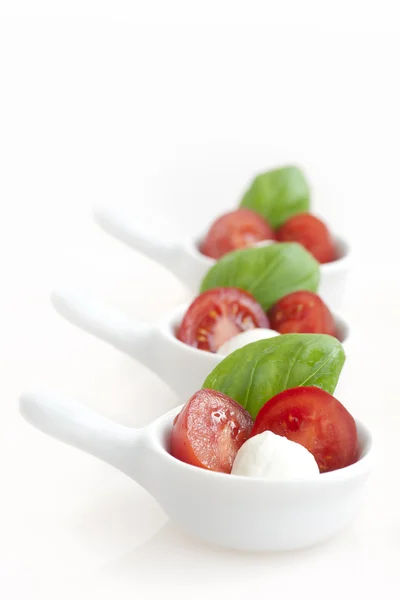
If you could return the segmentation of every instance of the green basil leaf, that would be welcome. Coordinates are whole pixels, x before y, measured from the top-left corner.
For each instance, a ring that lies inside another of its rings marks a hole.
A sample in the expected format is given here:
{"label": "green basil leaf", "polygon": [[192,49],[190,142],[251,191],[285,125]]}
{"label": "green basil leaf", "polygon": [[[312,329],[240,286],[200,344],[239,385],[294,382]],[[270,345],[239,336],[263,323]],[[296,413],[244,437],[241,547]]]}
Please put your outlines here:
{"label": "green basil leaf", "polygon": [[345,359],[345,354],[341,343],[332,336],[320,334],[285,334],[276,337],[251,343],[233,352],[218,364],[204,382],[203,388],[210,388],[222,392],[240,403],[255,418],[262,406],[271,398],[285,389],[301,386],[317,386],[332,394],[336,387]]}
{"label": "green basil leaf", "polygon": [[309,252],[302,246],[296,243],[275,243],[267,246],[248,248],[228,253],[213,265],[205,276],[201,284],[201,292],[217,287],[235,287],[243,289],[252,294],[266,311],[278,300],[289,293],[299,290],[317,291],[320,275],[319,264]]}
{"label": "green basil leaf", "polygon": [[303,173],[298,167],[292,166],[288,166],[260,174],[255,178],[247,191],[241,201],[240,206],[251,209],[259,213],[270,223],[273,228],[277,228],[293,215],[304,212],[310,211],[310,192],[308,184]]}

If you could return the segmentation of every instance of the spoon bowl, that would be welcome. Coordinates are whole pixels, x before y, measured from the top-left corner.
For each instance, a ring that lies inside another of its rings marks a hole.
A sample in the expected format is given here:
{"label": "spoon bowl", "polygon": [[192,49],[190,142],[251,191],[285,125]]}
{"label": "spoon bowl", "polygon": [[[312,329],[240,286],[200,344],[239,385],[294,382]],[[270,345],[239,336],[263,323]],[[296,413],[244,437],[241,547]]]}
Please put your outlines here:
{"label": "spoon bowl", "polygon": [[[215,260],[204,255],[199,250],[207,228],[204,233],[189,239],[176,238],[155,236],[150,233],[147,226],[136,222],[133,218],[113,208],[107,207],[97,207],[94,211],[94,216],[96,221],[104,231],[167,268],[194,294],[198,294],[201,281],[210,268],[215,264]],[[320,265],[321,278],[318,293],[332,309],[340,308],[345,293],[346,281],[351,265],[351,255],[349,243],[342,237],[335,235],[334,239],[337,257],[335,261]]]}
{"label": "spoon bowl", "polygon": [[357,513],[363,497],[363,489],[371,468],[371,435],[363,423],[357,422],[360,450],[360,459],[349,467],[304,480],[290,481],[274,481],[212,472],[183,463],[169,454],[169,443],[173,420],[181,407],[175,408],[143,429],[133,429],[113,422],[70,398],[52,393],[37,392],[24,394],[20,399],[20,412],[29,423],[43,432],[95,456],[115,467],[140,484],[155,498],[175,524],[193,536],[211,544],[242,551],[280,551],[304,548],[329,539],[351,522]]}
{"label": "spoon bowl", "polygon": [[[206,378],[224,356],[191,347],[177,339],[175,333],[189,305],[185,304],[179,306],[165,316],[160,322],[152,324],[139,321],[128,317],[119,311],[98,299],[75,290],[64,289],[53,292],[51,301],[57,312],[73,324],[85,331],[109,343],[138,361],[152,371],[172,389],[180,399],[188,399],[196,390],[201,388]],[[351,348],[351,335],[349,326],[340,314],[334,314],[338,335],[346,352]],[[346,380],[348,376],[349,366],[345,364],[335,394],[340,398],[341,391],[346,389]]]}

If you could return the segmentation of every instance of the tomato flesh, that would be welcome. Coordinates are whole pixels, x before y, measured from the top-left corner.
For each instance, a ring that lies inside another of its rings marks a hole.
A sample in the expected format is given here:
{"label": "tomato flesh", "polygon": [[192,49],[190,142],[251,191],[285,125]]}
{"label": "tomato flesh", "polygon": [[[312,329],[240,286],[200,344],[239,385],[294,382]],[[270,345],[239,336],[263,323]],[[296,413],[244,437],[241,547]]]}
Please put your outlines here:
{"label": "tomato flesh", "polygon": [[302,213],[289,218],[278,230],[276,236],[278,241],[283,242],[297,242],[301,244],[321,263],[326,263],[334,261],[336,256],[335,244],[327,228],[323,222],[316,217],[308,213]]}
{"label": "tomato flesh", "polygon": [[231,398],[219,392],[209,389],[202,389],[195,393],[185,405],[174,422],[171,435],[171,454],[176,458],[184,462],[201,468],[219,472],[230,473],[238,450],[245,441],[250,437],[253,421],[250,415],[244,408]]}
{"label": "tomato flesh", "polygon": [[252,432],[252,436],[267,430],[287,438],[302,445],[312,453],[318,465],[321,472],[333,471],[353,464],[358,459],[358,441],[356,425],[354,419],[344,406],[335,398],[328,393],[316,387],[299,387],[283,391],[269,400],[260,411],[256,418]]}
{"label": "tomato flesh", "polygon": [[214,288],[199,295],[190,306],[185,314],[176,334],[179,340],[196,348],[212,352],[216,352],[221,345],[242,331],[259,327],[269,328],[269,320],[263,309],[251,294],[237,288]]}
{"label": "tomato flesh", "polygon": [[211,258],[218,259],[229,252],[242,248],[247,247],[257,242],[265,240],[275,240],[275,234],[268,222],[259,214],[249,209],[241,208],[225,214],[218,218],[211,226],[206,237],[200,247],[200,251]]}
{"label": "tomato flesh", "polygon": [[277,331],[282,334],[287,333],[314,333],[325,334],[337,336],[335,321],[329,309],[321,298],[315,293],[308,291],[299,291],[289,294],[282,298],[269,310],[268,315],[272,329]]}

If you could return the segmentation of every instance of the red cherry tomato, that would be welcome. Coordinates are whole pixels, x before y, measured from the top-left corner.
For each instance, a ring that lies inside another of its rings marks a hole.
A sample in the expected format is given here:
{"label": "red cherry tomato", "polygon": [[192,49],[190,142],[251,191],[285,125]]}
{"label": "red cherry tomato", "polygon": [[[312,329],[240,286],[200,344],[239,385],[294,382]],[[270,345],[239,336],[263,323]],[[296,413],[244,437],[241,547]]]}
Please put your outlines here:
{"label": "red cherry tomato", "polygon": [[231,398],[219,392],[209,389],[201,389],[193,395],[182,409],[173,425],[171,437],[171,453],[175,458],[192,465],[210,470],[227,473],[231,472],[232,464],[241,445],[250,437],[253,421],[250,415],[244,408]]}
{"label": "red cherry tomato", "polygon": [[325,334],[336,336],[336,328],[334,319],[329,309],[320,297],[316,294],[309,291],[297,291],[289,294],[281,299],[269,310],[268,315],[271,324],[271,328],[282,334],[287,333],[314,333]]}
{"label": "red cherry tomato", "polygon": [[287,220],[278,230],[276,236],[278,241],[283,242],[297,242],[301,244],[321,263],[331,262],[335,260],[336,254],[334,242],[325,224],[316,217],[308,213],[303,213],[294,216]]}
{"label": "red cherry tomato", "polygon": [[249,209],[241,208],[234,211],[224,214],[213,223],[200,249],[202,253],[212,258],[219,259],[228,252],[249,246],[257,242],[264,240],[275,240],[275,233],[267,221],[257,213]]}
{"label": "red cherry tomato", "polygon": [[355,462],[358,456],[358,442],[356,425],[353,417],[338,400],[326,392],[316,387],[298,387],[281,392],[266,403],[257,415],[252,432],[252,436],[267,430],[287,438],[302,445],[312,453],[318,465],[321,473],[345,467]]}
{"label": "red cherry tomato", "polygon": [[242,331],[259,327],[269,328],[269,321],[263,309],[257,302],[252,295],[245,291],[237,288],[214,288],[199,295],[190,306],[185,314],[177,332],[177,339],[189,345],[207,351],[216,352],[221,345]]}

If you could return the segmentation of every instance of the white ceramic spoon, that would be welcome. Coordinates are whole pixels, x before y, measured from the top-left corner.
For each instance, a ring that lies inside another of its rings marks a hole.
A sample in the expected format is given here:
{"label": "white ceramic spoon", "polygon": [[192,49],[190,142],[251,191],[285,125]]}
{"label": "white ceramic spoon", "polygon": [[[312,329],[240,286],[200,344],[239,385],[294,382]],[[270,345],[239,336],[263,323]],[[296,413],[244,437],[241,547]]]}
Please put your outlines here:
{"label": "white ceramic spoon", "polygon": [[[52,293],[52,302],[58,313],[75,325],[89,333],[109,343],[138,361],[158,375],[181,399],[188,399],[196,390],[201,388],[205,379],[217,364],[222,360],[223,356],[194,348],[183,343],[176,338],[175,332],[189,304],[178,306],[161,321],[154,324],[145,323],[133,319],[93,297],[71,290],[59,290]],[[348,325],[340,316],[335,314],[336,327],[345,350],[348,349],[350,333]],[[340,381],[340,389],[344,388],[343,371]]]}
{"label": "white ceramic spoon", "polygon": [[[188,287],[193,294],[198,294],[202,279],[211,266],[215,264],[215,260],[201,254],[198,248],[208,228],[200,235],[193,239],[169,239],[168,234],[161,238],[150,233],[151,227],[135,222],[132,217],[110,207],[97,207],[94,211],[95,220],[106,232],[164,266]],[[351,264],[350,246],[342,237],[335,236],[337,254],[340,258],[333,262],[321,265],[321,278],[318,292],[331,309],[336,309],[340,307],[345,292],[346,280]]]}
{"label": "white ceramic spoon", "polygon": [[281,551],[306,547],[330,538],[348,524],[355,517],[363,495],[363,488],[371,467],[371,435],[361,423],[357,423],[361,454],[360,460],[352,466],[306,480],[290,481],[274,481],[217,473],[190,466],[172,457],[168,451],[172,422],[180,407],[169,412],[145,428],[137,430],[117,424],[83,406],[75,401],[58,395],[41,393],[27,393],[20,398],[20,411],[26,420],[41,431],[93,455],[110,464],[138,482],[157,500],[171,519],[184,530],[206,542],[233,549],[248,551]]}

